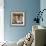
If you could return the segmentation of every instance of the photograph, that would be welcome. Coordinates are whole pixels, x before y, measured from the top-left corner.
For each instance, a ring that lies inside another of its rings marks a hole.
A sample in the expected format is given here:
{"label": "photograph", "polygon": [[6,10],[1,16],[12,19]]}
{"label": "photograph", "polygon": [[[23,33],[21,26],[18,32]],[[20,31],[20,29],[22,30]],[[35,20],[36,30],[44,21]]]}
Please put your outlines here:
{"label": "photograph", "polygon": [[24,25],[25,17],[25,13],[23,12],[11,12],[11,24],[13,25],[20,26]]}

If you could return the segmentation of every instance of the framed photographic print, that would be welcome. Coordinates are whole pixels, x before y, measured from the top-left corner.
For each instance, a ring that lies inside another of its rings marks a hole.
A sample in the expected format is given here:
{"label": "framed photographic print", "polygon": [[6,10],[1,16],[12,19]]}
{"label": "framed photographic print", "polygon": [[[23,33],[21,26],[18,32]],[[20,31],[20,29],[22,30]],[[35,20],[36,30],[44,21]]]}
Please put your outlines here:
{"label": "framed photographic print", "polygon": [[25,13],[23,12],[11,12],[11,25],[20,26],[24,26],[25,24]]}

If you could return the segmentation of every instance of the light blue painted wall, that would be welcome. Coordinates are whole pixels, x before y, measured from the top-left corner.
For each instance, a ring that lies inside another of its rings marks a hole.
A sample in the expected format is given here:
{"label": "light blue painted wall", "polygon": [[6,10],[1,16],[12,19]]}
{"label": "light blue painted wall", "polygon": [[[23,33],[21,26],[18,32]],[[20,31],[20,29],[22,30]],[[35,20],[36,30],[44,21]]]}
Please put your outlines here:
{"label": "light blue painted wall", "polygon": [[[5,5],[4,10],[4,34],[5,38],[4,36],[5,40],[10,41],[17,41],[21,38],[25,36],[29,31],[32,31],[32,23],[34,22],[32,22],[34,18],[35,16],[36,18],[36,16],[35,12],[38,11],[39,11],[40,7],[40,0],[4,0],[4,7]],[[11,13],[10,15],[11,11],[15,10],[16,12],[16,9],[20,9],[20,10],[25,12],[26,16],[25,20],[26,18],[26,25],[23,27],[19,27],[11,26],[10,23],[10,17]]]}
{"label": "light blue painted wall", "polygon": [[[43,21],[44,22],[40,21],[40,25],[45,26],[46,28],[46,11],[44,11],[42,17],[43,17]],[[41,10],[46,9],[46,0],[41,0],[40,3],[40,10],[43,11]]]}

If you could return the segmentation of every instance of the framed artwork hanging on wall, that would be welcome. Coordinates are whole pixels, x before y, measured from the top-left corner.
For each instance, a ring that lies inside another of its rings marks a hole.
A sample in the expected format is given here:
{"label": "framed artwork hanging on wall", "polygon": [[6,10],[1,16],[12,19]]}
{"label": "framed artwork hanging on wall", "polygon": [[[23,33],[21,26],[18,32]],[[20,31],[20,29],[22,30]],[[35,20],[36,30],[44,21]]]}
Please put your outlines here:
{"label": "framed artwork hanging on wall", "polygon": [[11,25],[20,26],[24,26],[25,24],[25,13],[23,12],[11,12]]}

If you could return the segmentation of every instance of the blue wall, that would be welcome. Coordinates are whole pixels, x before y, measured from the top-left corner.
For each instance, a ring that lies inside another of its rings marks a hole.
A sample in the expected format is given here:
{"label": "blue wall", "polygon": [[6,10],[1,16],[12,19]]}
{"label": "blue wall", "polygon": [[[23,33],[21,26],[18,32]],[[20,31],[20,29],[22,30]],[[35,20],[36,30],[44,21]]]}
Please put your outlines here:
{"label": "blue wall", "polygon": [[[42,18],[43,16],[43,21],[44,22],[40,21],[40,25],[45,26],[46,28],[46,10],[43,12]],[[41,0],[40,3],[40,10],[43,11],[41,10],[46,9],[46,4],[46,0]]]}
{"label": "blue wall", "polygon": [[[34,17],[36,17],[36,16],[35,12],[40,9],[40,0],[4,0],[4,7],[5,5],[4,10],[4,29],[5,33],[4,31],[5,38],[4,36],[5,40],[12,41],[17,41],[21,38],[25,36],[28,32],[32,30],[32,25]],[[11,13],[10,15],[11,11],[16,11],[16,9],[18,9],[25,12],[26,16],[26,25],[22,27],[11,26],[10,23],[10,17]]]}

